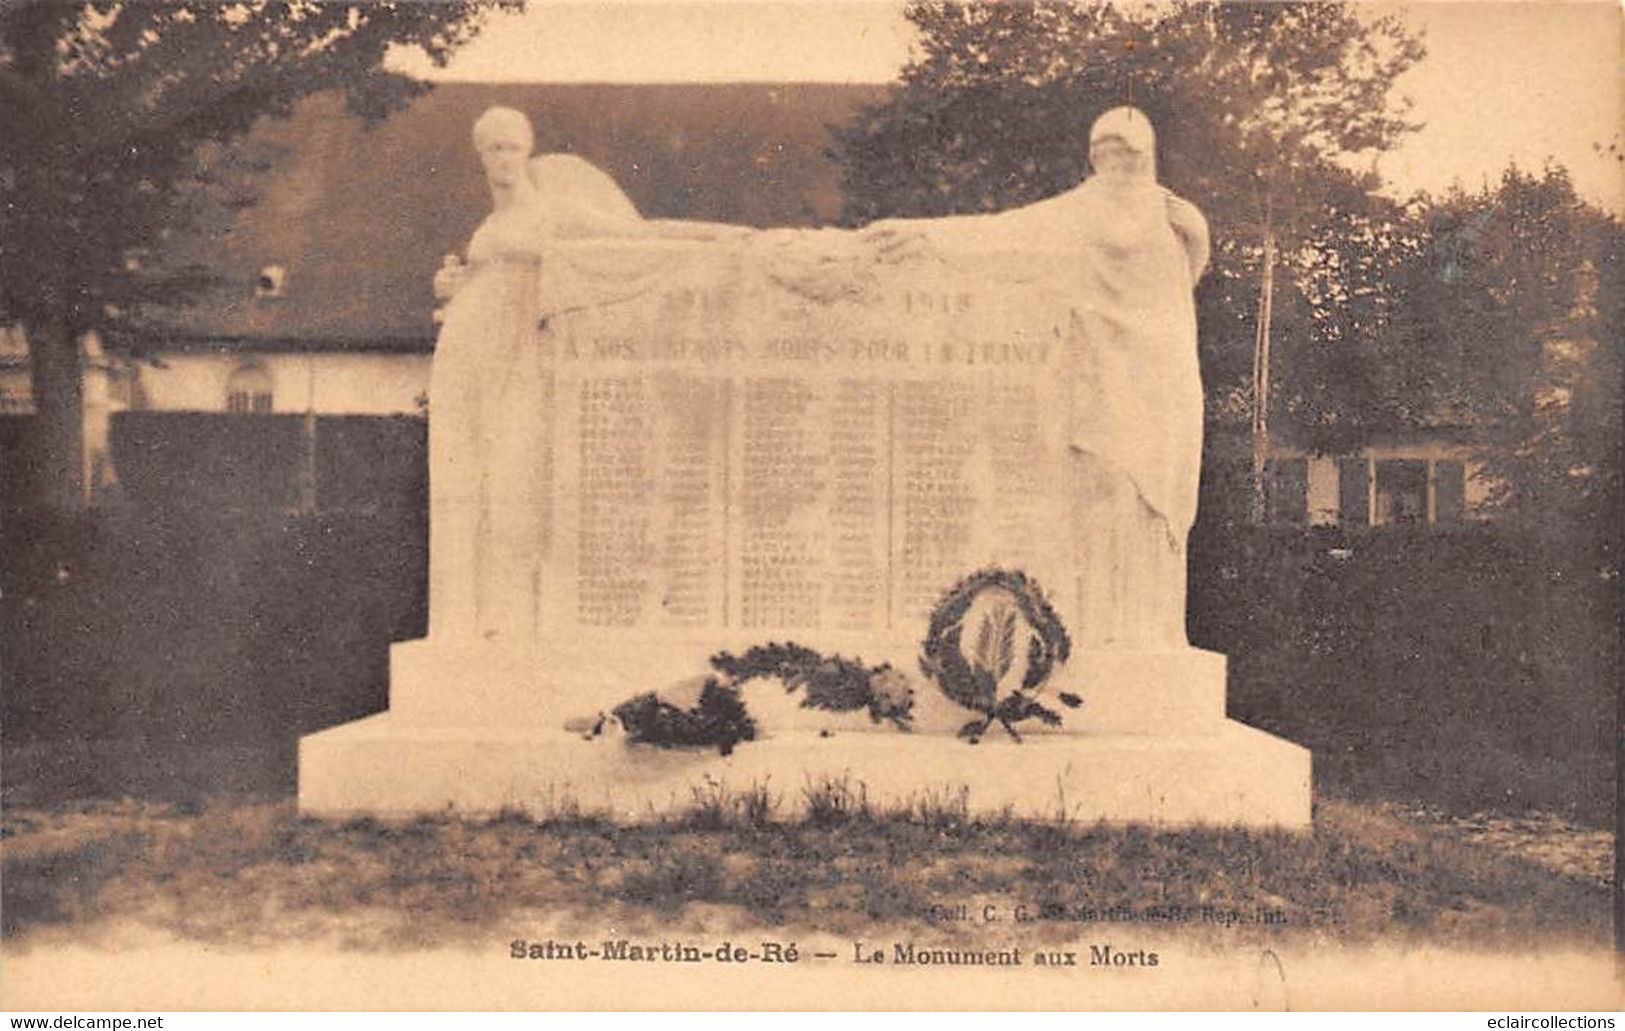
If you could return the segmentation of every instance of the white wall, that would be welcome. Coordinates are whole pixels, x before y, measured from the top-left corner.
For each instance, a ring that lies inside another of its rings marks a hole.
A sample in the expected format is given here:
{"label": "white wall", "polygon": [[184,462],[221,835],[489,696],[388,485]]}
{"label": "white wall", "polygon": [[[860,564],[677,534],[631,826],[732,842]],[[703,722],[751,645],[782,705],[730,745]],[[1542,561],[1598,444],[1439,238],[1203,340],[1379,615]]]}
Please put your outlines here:
{"label": "white wall", "polygon": [[256,362],[273,381],[273,412],[302,413],[313,408],[317,414],[354,414],[361,415],[420,414],[419,397],[427,394],[431,359],[428,354],[330,353],[308,354],[255,354],[191,353],[162,355],[162,367],[144,366],[139,373],[148,411],[226,411],[226,381],[247,359]]}

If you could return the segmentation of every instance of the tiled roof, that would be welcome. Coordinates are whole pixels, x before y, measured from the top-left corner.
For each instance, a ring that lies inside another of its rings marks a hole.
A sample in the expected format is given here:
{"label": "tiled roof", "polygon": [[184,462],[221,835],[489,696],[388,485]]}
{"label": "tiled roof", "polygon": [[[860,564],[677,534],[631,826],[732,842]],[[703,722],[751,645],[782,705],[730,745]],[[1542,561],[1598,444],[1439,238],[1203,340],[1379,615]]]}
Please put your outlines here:
{"label": "tiled roof", "polygon": [[[270,169],[255,176],[258,202],[174,242],[169,254],[202,263],[224,279],[200,304],[162,316],[169,329],[153,342],[164,346],[335,347],[425,349],[433,338],[431,279],[446,253],[461,252],[490,203],[469,135],[474,118],[494,103],[515,107],[531,116],[539,152],[578,153],[611,175],[646,217],[687,218],[763,226],[804,226],[830,223],[840,211],[839,171],[827,156],[828,128],[884,96],[884,87],[805,84],[649,85],[523,85],[449,84],[438,87],[370,131],[334,95],[310,97],[286,120],[265,120],[236,150],[271,156]],[[280,266],[287,272],[281,297],[258,298],[254,287],[266,266]]]}

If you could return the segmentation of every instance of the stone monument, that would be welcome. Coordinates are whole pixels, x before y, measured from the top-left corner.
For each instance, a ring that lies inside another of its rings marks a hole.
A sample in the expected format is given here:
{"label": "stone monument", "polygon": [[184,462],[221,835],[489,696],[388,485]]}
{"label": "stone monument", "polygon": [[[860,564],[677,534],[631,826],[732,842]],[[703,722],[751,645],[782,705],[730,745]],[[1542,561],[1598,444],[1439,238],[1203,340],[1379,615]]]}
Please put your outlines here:
{"label": "stone monument", "polygon": [[[495,203],[462,264],[450,259],[435,285],[449,297],[430,389],[430,634],[392,648],[389,711],[302,739],[299,806],[318,815],[579,806],[629,820],[688,804],[702,783],[740,792],[765,784],[792,809],[808,787],[838,781],[883,806],[964,790],[971,810],[1064,819],[1305,827],[1311,818],[1308,751],[1225,718],[1225,658],[1190,647],[1184,633],[1186,538],[1195,515],[1203,420],[1192,287],[1207,263],[1207,228],[1198,210],[1156,183],[1152,127],[1127,107],[1102,115],[1090,137],[1095,176],[1061,196],[998,215],[879,223],[862,231],[756,230],[642,219],[609,178],[576,157],[530,157],[530,127],[519,113],[494,108],[474,128]],[[756,683],[743,693],[759,733],[734,749],[662,748],[568,730],[643,693],[693,693],[712,656],[781,641],[889,667],[914,685],[911,733],[877,720],[798,707],[779,684]],[[988,697],[1042,671],[1046,696],[1080,704],[1021,732],[957,735],[968,711],[922,674],[943,646],[998,648],[1004,656],[984,678]],[[989,624],[989,592],[964,598],[944,639],[944,598],[979,570],[1030,586],[1064,646],[1040,649],[1036,609]]]}

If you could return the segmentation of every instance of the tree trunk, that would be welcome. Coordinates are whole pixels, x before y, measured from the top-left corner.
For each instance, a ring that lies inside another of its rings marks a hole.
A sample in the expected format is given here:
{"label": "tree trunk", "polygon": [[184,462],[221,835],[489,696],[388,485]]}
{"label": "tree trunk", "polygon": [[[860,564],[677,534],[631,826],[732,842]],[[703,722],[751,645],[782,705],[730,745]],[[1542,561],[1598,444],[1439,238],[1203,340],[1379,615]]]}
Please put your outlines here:
{"label": "tree trunk", "polygon": [[1267,518],[1266,466],[1269,450],[1269,430],[1268,423],[1271,378],[1270,363],[1274,277],[1276,261],[1276,241],[1272,230],[1266,225],[1253,370],[1252,471],[1252,520],[1261,525]]}
{"label": "tree trunk", "polygon": [[36,499],[47,509],[67,515],[80,512],[87,506],[84,471],[82,367],[78,339],[67,321],[59,319],[42,319],[26,326],[30,358],[31,380],[36,414],[30,460],[31,481]]}

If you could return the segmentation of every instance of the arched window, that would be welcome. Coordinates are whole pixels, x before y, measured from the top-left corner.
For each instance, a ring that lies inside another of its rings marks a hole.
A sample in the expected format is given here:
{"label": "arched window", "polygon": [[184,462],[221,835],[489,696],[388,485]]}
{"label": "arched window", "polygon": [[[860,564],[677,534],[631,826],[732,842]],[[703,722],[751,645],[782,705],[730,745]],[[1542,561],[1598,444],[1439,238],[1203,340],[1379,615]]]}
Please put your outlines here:
{"label": "arched window", "polygon": [[268,373],[260,366],[254,363],[245,363],[233,372],[228,379],[226,389],[226,407],[228,412],[235,414],[268,414],[272,412],[273,394],[273,382]]}

